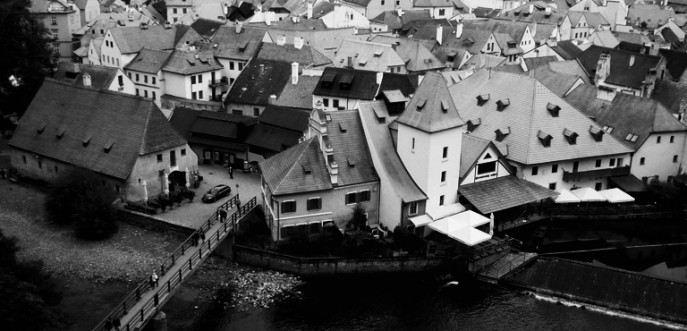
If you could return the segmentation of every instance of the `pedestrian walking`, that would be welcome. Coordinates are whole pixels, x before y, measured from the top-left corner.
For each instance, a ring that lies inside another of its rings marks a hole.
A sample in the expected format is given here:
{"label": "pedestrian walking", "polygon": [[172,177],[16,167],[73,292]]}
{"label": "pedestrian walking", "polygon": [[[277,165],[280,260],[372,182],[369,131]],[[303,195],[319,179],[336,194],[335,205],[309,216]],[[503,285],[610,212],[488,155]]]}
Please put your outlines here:
{"label": "pedestrian walking", "polygon": [[159,297],[158,293],[155,293],[154,296],[154,305],[157,306],[159,305]]}
{"label": "pedestrian walking", "polygon": [[153,289],[155,287],[155,283],[152,276],[150,278],[149,276],[149,281],[150,289]]}
{"label": "pedestrian walking", "polygon": [[157,287],[158,286],[159,278],[155,271],[154,270],[151,276],[152,281],[155,287]]}
{"label": "pedestrian walking", "polygon": [[113,326],[112,319],[110,318],[109,317],[106,321],[104,326],[105,330],[109,331],[112,330]]}
{"label": "pedestrian walking", "polygon": [[194,232],[192,239],[194,247],[198,246],[198,242],[199,238],[198,232]]}
{"label": "pedestrian walking", "polygon": [[227,211],[223,208],[222,207],[219,211],[220,220],[221,224],[222,222],[223,224],[227,217]]}
{"label": "pedestrian walking", "polygon": [[203,243],[204,243],[205,239],[206,239],[205,234],[204,232],[201,232],[200,237]]}
{"label": "pedestrian walking", "polygon": [[233,179],[233,167],[229,166],[228,171],[230,178],[231,179]]}
{"label": "pedestrian walking", "polygon": [[241,202],[239,198],[237,198],[236,200],[236,204],[239,214],[241,211]]}
{"label": "pedestrian walking", "polygon": [[114,318],[112,324],[116,331],[119,331],[121,326],[121,323],[119,318]]}

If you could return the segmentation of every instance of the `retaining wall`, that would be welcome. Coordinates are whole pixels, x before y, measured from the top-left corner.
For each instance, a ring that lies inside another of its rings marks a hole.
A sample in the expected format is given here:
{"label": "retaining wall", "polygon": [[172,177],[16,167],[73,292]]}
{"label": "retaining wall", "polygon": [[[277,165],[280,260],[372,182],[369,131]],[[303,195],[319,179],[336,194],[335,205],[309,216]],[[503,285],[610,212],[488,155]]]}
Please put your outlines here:
{"label": "retaining wall", "polygon": [[184,240],[193,233],[194,229],[189,228],[174,224],[169,223],[146,214],[130,210],[120,209],[118,212],[118,220],[123,221],[141,228],[157,232],[170,233],[177,235]]}

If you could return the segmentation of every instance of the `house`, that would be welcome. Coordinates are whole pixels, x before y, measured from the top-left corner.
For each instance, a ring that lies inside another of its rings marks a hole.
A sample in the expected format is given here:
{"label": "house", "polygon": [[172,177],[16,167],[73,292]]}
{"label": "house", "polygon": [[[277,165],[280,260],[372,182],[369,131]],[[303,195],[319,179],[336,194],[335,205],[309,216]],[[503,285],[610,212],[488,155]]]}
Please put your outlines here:
{"label": "house", "polygon": [[571,92],[578,86],[582,84],[593,85],[587,73],[577,60],[570,60],[568,61],[553,61],[540,66],[532,71],[530,75],[545,86],[552,92],[560,97],[564,97]]}
{"label": "house", "polygon": [[577,40],[579,41],[587,39],[597,31],[606,30],[610,30],[611,25],[604,17],[601,13],[596,12],[576,11],[569,11],[560,25],[560,40]]}
{"label": "house", "polygon": [[370,20],[370,26],[373,32],[388,32],[399,33],[403,26],[415,20],[425,20],[431,18],[428,10],[406,10],[399,8],[395,10],[387,10],[381,13]]}
{"label": "house", "polygon": [[[77,32],[72,35],[80,40],[80,47],[74,51],[75,55],[81,58],[82,63],[89,64],[100,64],[100,44],[104,38],[108,30],[120,26],[124,26],[137,27],[144,23],[150,26],[154,21],[141,13],[127,12],[122,13],[105,13],[97,15],[94,19],[88,21],[87,25],[82,28],[81,33]],[[99,40],[98,44],[91,46],[94,40]]]}
{"label": "house", "polygon": [[171,124],[177,132],[187,140],[190,147],[200,158],[200,162],[204,164],[232,165],[237,168],[242,168],[245,159],[251,161],[246,140],[256,123],[254,118],[212,111],[200,110],[200,111],[183,107],[176,107],[170,119]]}
{"label": "house", "polygon": [[258,122],[252,130],[246,140],[246,144],[248,144],[250,153],[257,155],[252,157],[253,160],[258,156],[264,159],[268,158],[302,142],[308,130],[309,116],[311,110],[305,111],[302,109],[285,107],[274,105],[268,105],[257,119]]}
{"label": "house", "polygon": [[84,25],[89,22],[90,22],[97,18],[100,14],[100,3],[96,0],[74,0],[74,2],[79,9],[80,16],[80,20]]}
{"label": "house", "polygon": [[346,3],[334,3],[325,1],[321,1],[312,8],[312,4],[308,3],[308,9],[306,13],[307,19],[318,19],[322,21],[328,29],[347,28],[345,27],[370,28],[370,21],[365,17],[364,13],[362,13]]}
{"label": "house", "polygon": [[380,72],[401,73],[406,73],[405,62],[390,45],[378,43],[352,40],[346,40],[339,46],[332,64],[336,67]]}
{"label": "house", "polygon": [[528,72],[528,71],[536,69],[549,63],[558,61],[558,58],[555,56],[541,56],[543,57],[525,58],[521,61],[520,66],[524,72]]}
{"label": "house", "polygon": [[379,177],[376,175],[360,120],[360,116],[357,111],[345,111],[326,113],[320,110],[314,110],[310,116],[310,129],[306,140],[260,163],[262,171],[262,198],[268,225],[275,240],[287,239],[301,232],[320,232],[323,226],[333,226],[343,228],[352,215],[354,208],[363,208],[369,225],[379,224]]}
{"label": "house", "polygon": [[631,175],[642,179],[646,184],[649,179],[654,180],[666,181],[682,173],[684,164],[683,153],[687,136],[687,127],[677,119],[661,104],[655,100],[619,93],[611,99],[606,96],[594,86],[580,85],[565,98],[568,102],[588,115],[604,128],[606,133],[615,137],[633,150],[631,162]]}
{"label": "house", "polygon": [[684,124],[687,124],[687,85],[667,80],[657,80],[655,90],[651,98],[659,102]]}
{"label": "house", "polygon": [[456,5],[453,0],[413,0],[413,9],[419,9],[426,10],[430,13],[430,17],[437,19],[448,19],[454,17],[454,9],[456,9]]}
{"label": "house", "polygon": [[602,128],[536,80],[530,76],[482,70],[448,88],[461,118],[467,123],[467,131],[471,135],[507,146],[505,156],[515,171],[516,176],[552,190],[569,189],[573,187],[593,187],[599,190],[608,186],[608,177],[629,174],[630,154],[632,150],[613,137],[604,135]]}
{"label": "house", "polygon": [[159,109],[151,100],[126,94],[77,86],[68,83],[46,78],[32,102],[20,120],[10,144],[13,165],[22,175],[50,182],[54,182],[74,168],[90,170],[100,177],[104,186],[112,190],[124,200],[136,201],[144,198],[145,189],[150,197],[171,189],[167,179],[172,180],[172,185],[179,184],[179,178],[185,178],[184,172],[197,168],[197,158],[184,139],[172,127]]}
{"label": "house", "polygon": [[579,48],[576,44],[569,40],[563,40],[550,45],[551,49],[556,53],[556,55],[564,60],[573,60],[578,58],[583,51]]}
{"label": "house", "polygon": [[292,80],[285,85],[274,105],[292,108],[297,108],[309,112],[313,109],[313,93],[320,80],[321,72],[312,72],[308,73],[304,72],[299,75],[297,80]]}
{"label": "house", "polygon": [[172,51],[166,50],[155,50],[143,48],[131,62],[123,68],[129,78],[135,85],[135,94],[138,95],[151,98],[159,108],[161,105],[161,96],[166,93],[166,86],[163,74],[162,69],[167,62],[171,55]]}
{"label": "house", "polygon": [[135,94],[134,84],[125,74],[121,69],[108,67],[73,63],[61,63],[55,72],[53,78],[62,82],[70,83],[73,86],[120,92],[132,95]]}
{"label": "house", "polygon": [[299,69],[297,63],[291,64],[285,62],[259,59],[253,59],[247,66],[231,87],[224,102],[225,109],[232,114],[256,117],[260,115],[267,105],[274,103],[279,98],[282,91],[286,85],[290,82],[294,75],[297,80]]}
{"label": "house", "polygon": [[556,8],[555,4],[547,3],[542,1],[538,1],[524,4],[512,10],[503,11],[493,18],[497,19],[521,22],[532,24],[536,22],[536,29],[533,28],[533,37],[536,43],[541,44],[546,41],[551,40],[559,40],[559,27],[563,21],[567,12],[567,8]]}
{"label": "house", "polygon": [[[430,50],[425,47],[425,43],[417,40],[402,38],[395,50],[397,53],[405,63],[405,68],[407,73],[418,74],[422,74],[427,72],[443,70],[445,66],[444,62],[448,62],[448,53],[443,61],[435,56]],[[455,55],[453,59],[455,60]]]}
{"label": "house", "polygon": [[287,44],[284,36],[280,36],[275,43],[264,43],[258,52],[256,58],[260,59],[285,62],[290,64],[296,62],[302,68],[321,68],[332,64],[332,61],[316,49],[310,46],[303,45],[303,38],[296,38],[293,44]]}
{"label": "house", "polygon": [[564,60],[564,58],[554,50],[552,46],[557,45],[558,42],[551,42],[545,43],[540,45],[528,52],[523,54],[523,59],[541,57],[554,56],[560,61]]}
{"label": "house", "polygon": [[592,34],[589,39],[593,44],[599,46],[609,48],[613,48],[617,47],[620,42],[613,33],[612,31],[608,30],[604,30],[602,31],[598,31]]}
{"label": "house", "polygon": [[244,27],[240,24],[237,24],[232,27],[224,26],[219,28],[212,38],[211,41],[214,51],[214,55],[223,66],[222,73],[222,77],[226,76],[231,86],[244,69],[249,61],[256,55],[262,43],[272,41],[264,30],[246,27]]}
{"label": "house", "polygon": [[370,101],[374,100],[378,92],[379,87],[382,83],[383,73],[341,68],[327,67],[324,71],[313,93],[313,108],[321,109],[328,112],[335,111],[357,109],[361,101]]}
{"label": "house", "polygon": [[638,28],[654,30],[663,25],[668,23],[671,19],[675,19],[676,15],[672,8],[668,7],[662,7],[656,4],[639,4],[635,3],[630,8],[628,12],[628,23]]}
{"label": "house", "polygon": [[681,27],[676,24],[674,20],[670,19],[667,23],[661,26],[654,30],[654,35],[662,35],[663,39],[671,44],[671,49],[681,49],[684,47],[685,37],[685,31],[683,31]]}
{"label": "house", "polygon": [[166,12],[167,21],[171,23],[175,23],[183,16],[188,13],[192,10],[194,4],[194,0],[168,0],[166,2],[167,14]]}
{"label": "house", "polygon": [[[452,28],[446,28],[442,26],[426,26],[414,35],[412,39],[428,41],[433,41],[437,44],[432,43],[432,54],[446,66],[456,69],[462,67],[474,55],[480,54],[487,49],[487,42],[492,39],[493,32],[489,31],[468,29],[464,29],[463,24],[458,24]],[[500,56],[501,51],[497,44],[489,46],[487,53],[492,53]]]}
{"label": "house", "polygon": [[216,57],[215,59],[213,50],[204,51],[196,50],[188,50],[176,49],[168,58],[161,69],[164,77],[164,93],[171,96],[181,98],[203,101],[211,101],[220,102],[223,91],[222,88],[228,85],[226,80],[222,80],[222,71],[223,67]]}
{"label": "house", "polygon": [[53,50],[58,53],[61,61],[72,62],[73,55],[73,51],[78,48],[73,45],[72,34],[82,27],[86,23],[81,21],[81,12],[75,3],[64,0],[35,0],[31,2],[30,12],[46,27]]}
{"label": "house", "polygon": [[611,25],[611,29],[614,30],[616,25],[625,25],[628,15],[629,7],[624,0],[581,0],[569,8],[569,11],[586,12],[596,12],[601,13],[606,20]]}
{"label": "house", "polygon": [[176,44],[177,36],[181,37],[188,28],[181,26],[162,26],[156,25],[150,26],[142,24],[138,27],[121,26],[109,29],[106,33],[100,50],[101,64],[105,66],[124,68],[137,54],[141,49],[146,48],[156,50],[173,50]]}
{"label": "house", "polygon": [[595,85],[600,86],[606,86],[609,90],[645,97],[649,97],[653,92],[655,81],[660,77],[665,77],[666,63],[664,58],[660,57],[620,50],[604,48],[593,45],[579,55],[578,60],[594,80]]}
{"label": "house", "polygon": [[[494,19],[490,19],[485,21],[469,21],[464,23],[464,29],[490,31],[494,33],[493,40],[486,42],[490,44],[498,43],[504,54],[508,53],[502,49],[513,48],[506,43],[515,43],[515,46],[521,48],[523,53],[527,52],[536,47],[534,38],[536,25],[535,23],[528,23],[512,21],[507,21]],[[486,51],[489,52],[488,48]]]}

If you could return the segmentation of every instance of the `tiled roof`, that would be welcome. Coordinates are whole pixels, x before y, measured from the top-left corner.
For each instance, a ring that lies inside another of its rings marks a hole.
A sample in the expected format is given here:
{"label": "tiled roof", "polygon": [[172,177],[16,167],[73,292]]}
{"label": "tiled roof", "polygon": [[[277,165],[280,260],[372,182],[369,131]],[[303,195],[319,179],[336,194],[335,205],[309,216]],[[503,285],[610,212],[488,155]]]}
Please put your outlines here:
{"label": "tiled roof", "polygon": [[415,19],[409,22],[405,22],[401,30],[402,30],[401,34],[410,36],[410,34],[414,36],[417,32],[421,30],[426,26],[432,26],[437,27],[435,26],[441,25],[445,28],[453,26],[446,18],[438,19],[428,18],[430,19]]}
{"label": "tiled roof", "polygon": [[[604,137],[597,143],[589,132],[591,127],[602,129],[583,114],[534,79],[527,76],[482,70],[448,88],[463,120],[478,121],[482,122],[470,133],[484,139],[496,140],[495,130],[510,132],[500,142],[508,146],[508,159],[522,164],[536,164],[626,153],[631,151],[612,137]],[[571,146],[561,133],[566,129],[578,133],[577,143]],[[539,130],[550,134],[553,138],[549,147],[544,147],[537,137]],[[554,118],[547,109],[548,104],[560,107],[559,116]],[[487,95],[489,99],[480,106],[476,100],[479,95]],[[505,106],[498,107],[499,103]]]}
{"label": "tiled roof", "polygon": [[650,42],[650,39],[646,36],[640,33],[628,32],[622,32],[614,31],[613,34],[619,42],[623,41],[635,44],[640,44],[642,45],[647,42]]}
{"label": "tiled roof", "polygon": [[413,0],[413,7],[453,7],[455,6],[453,1],[451,0]]}
{"label": "tiled roof", "polygon": [[568,16],[571,22],[572,26],[576,26],[582,17],[584,17],[588,26],[595,29],[603,25],[610,25],[606,19],[599,12],[579,11],[568,11]]}
{"label": "tiled roof", "polygon": [[618,39],[614,35],[611,30],[604,30],[595,32],[591,37],[594,44],[599,46],[611,48],[615,48],[619,43]]}
{"label": "tiled roof", "polygon": [[[290,19],[285,19],[278,21],[272,22],[272,24],[269,28],[272,30],[278,30],[301,31],[323,30],[327,30],[327,28],[323,21],[319,19],[305,19],[301,18],[298,22],[294,22]],[[264,26],[264,22],[260,25]]]}
{"label": "tiled roof", "polygon": [[565,60],[569,60],[576,59],[583,51],[579,48],[569,40],[564,41],[558,41],[556,46],[551,46],[552,51],[553,50]]}
{"label": "tiled roof", "polygon": [[647,28],[653,29],[667,23],[669,18],[673,18],[677,16],[672,9],[665,9],[658,5],[650,4],[635,4],[629,8],[627,16],[628,16],[627,24],[640,24],[644,21],[647,25]]}
{"label": "tiled roof", "polygon": [[[596,98],[597,90],[596,86],[580,85],[565,98],[573,105],[594,119],[600,125],[612,127],[611,134],[621,141],[635,150],[641,146],[651,133],[666,132],[687,131],[687,127],[681,123],[660,103],[652,99],[637,97],[619,92],[611,102]],[[639,137],[634,141],[625,139],[631,134]]]}
{"label": "tiled roof", "polygon": [[415,20],[424,19],[431,19],[429,11],[425,10],[404,10],[401,17],[398,16],[398,12],[395,10],[391,10],[389,11],[385,11],[380,14],[376,17],[369,21],[372,22],[382,24],[386,24],[391,31],[398,30],[402,28],[406,24],[411,22]]}
{"label": "tiled roof", "polygon": [[494,17],[496,19],[509,20],[521,22],[537,22],[537,24],[546,25],[559,25],[563,20],[567,12],[567,8],[558,9],[551,7],[551,13],[547,14],[544,6],[540,6],[534,5],[533,12],[529,14],[529,7],[532,2],[528,2],[521,6],[511,10],[501,11],[498,15]]}
{"label": "tiled roof", "polygon": [[[361,119],[367,140],[370,144],[370,153],[376,153],[379,163],[375,169],[387,179],[401,200],[405,202],[409,202],[423,200],[427,198],[423,191],[419,188],[408,172],[405,166],[396,152],[395,148],[388,125],[391,120],[388,115],[384,102],[380,101],[361,103],[360,113]],[[377,114],[382,114],[385,118],[384,122],[380,123],[379,118]]]}
{"label": "tiled roof", "polygon": [[493,18],[498,16],[501,11],[501,9],[495,9],[483,7],[477,7],[473,9],[473,13],[476,17],[481,18]]}
{"label": "tiled roof", "polygon": [[275,43],[264,43],[260,49],[256,57],[260,59],[279,61],[291,63],[296,62],[300,64],[300,66],[317,67],[330,64],[333,62],[332,61],[314,48],[306,45],[304,45],[299,49],[292,44],[279,45]]}
{"label": "tiled roof", "polygon": [[367,7],[371,0],[341,0],[344,2],[360,6],[365,7]]}
{"label": "tiled roof", "polygon": [[212,44],[218,44],[215,48],[215,56],[220,58],[244,60],[248,61],[255,55],[259,48],[266,31],[244,26],[238,35],[235,31],[235,27],[230,27],[224,26],[219,28],[211,40]]}
{"label": "tiled roof", "polygon": [[[66,8],[70,8],[66,0],[34,0],[30,2],[31,6],[30,8],[30,12],[35,13],[49,13],[48,9],[52,1],[59,3]],[[60,13],[64,13],[73,12],[73,10],[69,10],[64,12],[60,12]]]}
{"label": "tiled roof", "polygon": [[91,80],[91,88],[98,90],[107,90],[117,75],[119,69],[115,68],[67,62],[62,62],[54,74],[53,78],[73,86],[84,87],[83,82],[83,77],[84,73],[89,73]]}
{"label": "tiled roof", "polygon": [[339,111],[326,113],[331,117],[331,121],[327,123],[327,131],[330,144],[333,149],[333,160],[337,162],[339,171],[338,180],[338,186],[352,185],[380,180],[376,174],[367,144],[364,131],[361,123],[360,116],[357,110],[352,111]]}
{"label": "tiled roof", "polygon": [[163,71],[176,73],[184,75],[188,75],[218,70],[224,68],[214,56],[212,51],[198,52],[200,51],[189,51],[175,50],[171,55],[162,69]]}
{"label": "tiled roof", "polygon": [[250,128],[256,124],[255,118],[245,116],[205,110],[200,111],[183,107],[176,107],[173,112],[170,122],[177,132],[188,139],[190,143],[196,143],[213,146],[222,146],[222,142],[226,141],[241,148],[237,143],[241,143],[245,140],[249,133]]}
{"label": "tiled roof", "polygon": [[505,61],[504,57],[488,54],[479,53],[469,58],[462,68],[460,69],[464,70],[468,68],[469,70],[474,63],[475,69],[488,68],[492,68],[498,66]]}
{"label": "tiled roof", "polygon": [[109,30],[113,38],[116,45],[122,54],[138,53],[142,48],[146,48],[160,50],[166,50],[173,49],[176,42],[175,38],[179,27],[177,26],[167,29],[163,26],[156,25],[150,26],[145,30],[138,27],[116,27]]}
{"label": "tiled roof", "polygon": [[651,98],[660,102],[673,114],[679,114],[681,107],[681,103],[685,102],[683,106],[687,106],[687,85],[667,80],[657,80],[655,88]]}
{"label": "tiled roof", "polygon": [[525,63],[528,70],[533,70],[541,66],[546,65],[550,62],[556,62],[558,57],[554,56],[541,56],[543,57],[525,58],[523,59]]}
{"label": "tiled roof", "polygon": [[282,128],[301,133],[302,134],[307,130],[309,121],[308,120],[310,113],[301,109],[272,105],[268,105],[260,115],[258,118],[258,122],[260,123]]}
{"label": "tiled roof", "polygon": [[299,143],[299,139],[303,137],[303,133],[300,133],[279,127],[258,123],[253,129],[246,140],[246,144],[276,152],[280,152],[289,147],[297,145]]}
{"label": "tiled roof", "polygon": [[[186,144],[186,140],[175,131],[161,112],[150,99],[113,92],[75,87],[52,79],[47,78],[21,119],[9,145],[70,164],[88,169],[122,180],[127,179],[139,155],[145,155]],[[104,150],[110,145],[109,152]]]}
{"label": "tiled roof", "polygon": [[405,62],[401,58],[391,46],[384,44],[370,42],[351,40],[345,40],[338,49],[336,56],[333,61],[333,65],[340,68],[348,66],[348,58],[352,58],[352,69],[375,71],[382,72],[387,71],[389,66],[404,66]]}
{"label": "tiled roof", "polygon": [[291,64],[284,62],[259,59],[253,59],[243,70],[234,83],[228,93],[225,104],[234,103],[240,104],[267,105],[271,95],[275,95],[279,97],[286,84],[290,84]]}
{"label": "tiled roof", "polygon": [[[605,82],[611,84],[630,87],[638,89],[642,87],[642,83],[645,79],[648,71],[656,67],[661,58],[660,57],[601,47],[592,45],[580,55],[578,59],[585,69],[591,76],[595,75],[599,58],[603,51],[610,53],[610,73]],[[629,66],[632,57],[634,60],[634,64]]]}
{"label": "tiled roof", "polygon": [[481,213],[486,214],[530,203],[557,196],[558,193],[526,180],[518,178],[515,176],[505,176],[494,179],[482,181],[476,183],[464,185],[459,188],[460,194],[470,201]]}
{"label": "tiled roof", "polygon": [[418,84],[418,75],[410,74],[411,75],[403,74],[398,74],[384,73],[382,78],[382,82],[380,85],[379,92],[380,96],[384,91],[399,90],[405,97],[409,97],[414,94],[417,88]]}
{"label": "tiled roof", "polygon": [[[464,29],[479,30],[490,31],[496,34],[506,34],[513,40],[519,43],[523,36],[526,29],[530,24],[522,22],[509,21],[493,19],[482,21],[466,21],[464,24]],[[532,28],[530,28],[530,32],[532,32]]]}
{"label": "tiled roof", "polygon": [[683,76],[687,67],[687,53],[683,52],[670,50],[660,49],[660,53],[666,60],[666,67],[673,79],[678,80]]}
{"label": "tiled roof", "polygon": [[273,195],[281,195],[332,189],[332,186],[329,174],[326,168],[324,157],[320,149],[318,137],[312,137],[262,162],[260,165],[263,177],[270,189]]}
{"label": "tiled roof", "polygon": [[333,3],[327,2],[319,2],[318,4],[313,7],[312,18],[318,19],[331,12],[333,12],[337,5]]}
{"label": "tiled roof", "polygon": [[[376,82],[377,72],[340,68],[326,67],[313,93],[315,95],[334,97],[342,97],[351,99],[368,100],[374,100],[379,86]],[[347,88],[340,83],[343,78],[350,78],[351,82]],[[329,87],[324,87],[330,79],[331,83]]]}
{"label": "tiled roof", "polygon": [[551,62],[546,65],[541,66],[530,72],[531,75],[555,94],[560,97],[564,97],[581,78],[583,82],[588,82],[589,80],[588,76],[583,73],[583,76],[565,73],[557,71],[553,65],[551,65],[557,62]]}
{"label": "tiled roof", "polygon": [[156,74],[160,71],[167,61],[172,51],[167,50],[163,51],[159,50],[153,50],[145,48],[138,53],[134,59],[125,66],[125,69],[148,73]]}
{"label": "tiled roof", "polygon": [[433,72],[427,73],[403,113],[398,117],[397,122],[430,133],[446,130],[464,125],[465,123],[457,111],[448,89],[446,82],[440,74]]}
{"label": "tiled roof", "polygon": [[424,46],[422,42],[416,40],[403,38],[397,48],[396,51],[401,58],[405,63],[406,70],[410,72],[420,72],[432,70],[442,69],[444,66],[441,61]]}
{"label": "tiled roof", "polygon": [[313,109],[313,93],[320,79],[320,76],[316,76],[300,75],[297,84],[292,84],[290,80],[287,82],[277,100],[276,105],[305,109],[309,111]]}

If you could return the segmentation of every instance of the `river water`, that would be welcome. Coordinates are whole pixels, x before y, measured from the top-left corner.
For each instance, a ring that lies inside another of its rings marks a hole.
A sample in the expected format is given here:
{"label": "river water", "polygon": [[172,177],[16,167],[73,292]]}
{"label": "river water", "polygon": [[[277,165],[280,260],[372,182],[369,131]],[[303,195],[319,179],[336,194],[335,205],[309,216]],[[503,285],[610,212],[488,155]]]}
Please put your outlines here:
{"label": "river water", "polygon": [[307,282],[299,288],[300,295],[285,299],[268,308],[257,308],[246,311],[229,310],[206,312],[199,325],[195,325],[191,330],[344,330],[348,331],[363,330],[624,330],[661,330],[663,326],[574,307],[536,298],[520,291],[478,282],[464,282],[458,285],[446,286],[432,279],[400,278],[396,276],[367,279],[341,278]]}

